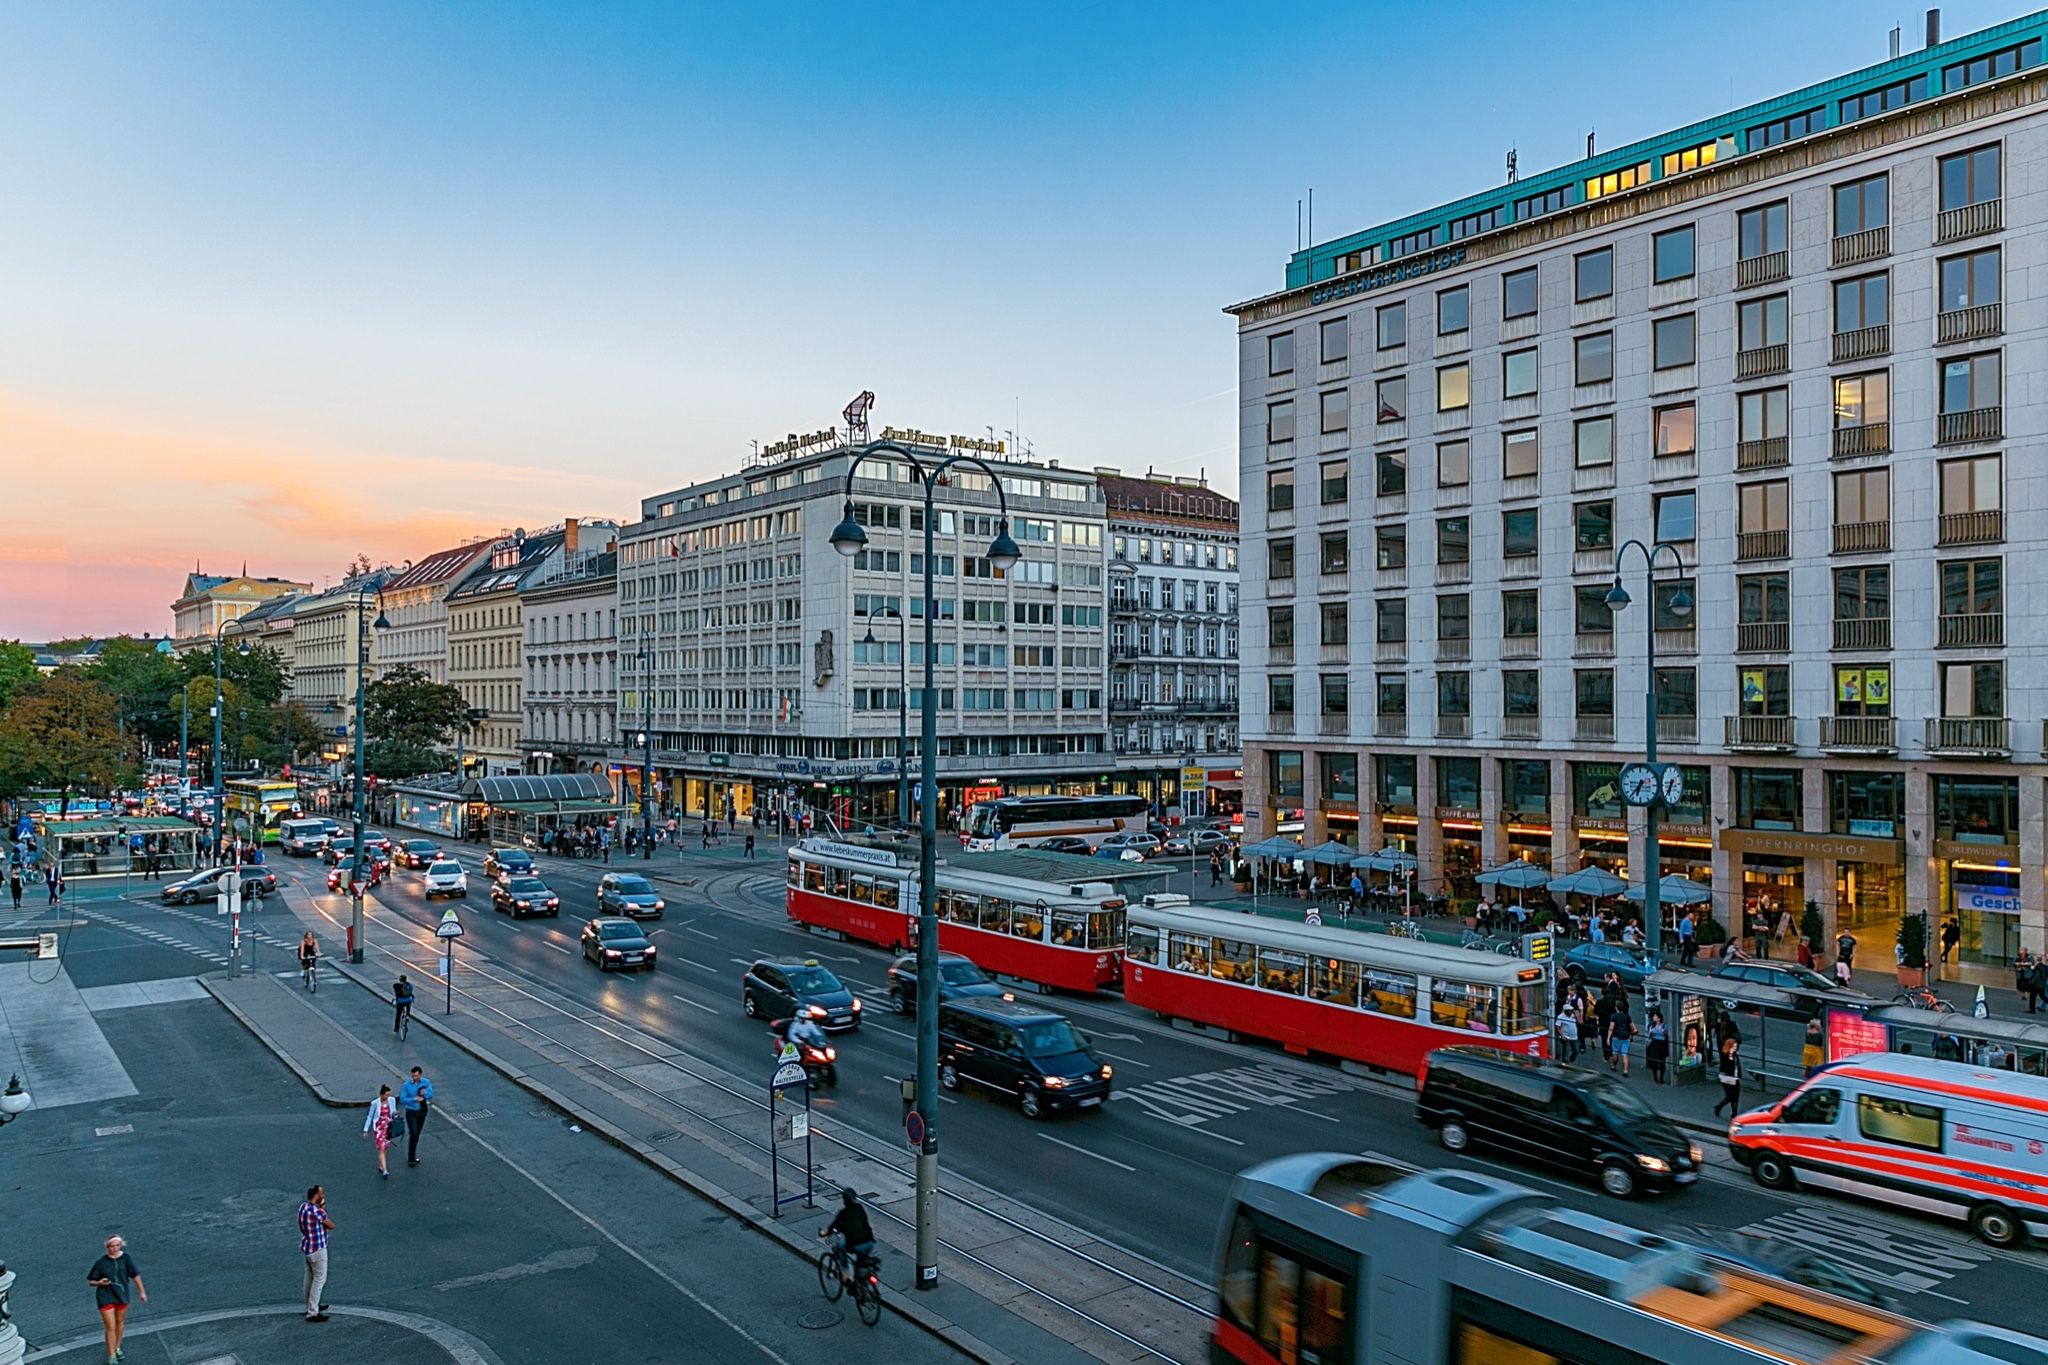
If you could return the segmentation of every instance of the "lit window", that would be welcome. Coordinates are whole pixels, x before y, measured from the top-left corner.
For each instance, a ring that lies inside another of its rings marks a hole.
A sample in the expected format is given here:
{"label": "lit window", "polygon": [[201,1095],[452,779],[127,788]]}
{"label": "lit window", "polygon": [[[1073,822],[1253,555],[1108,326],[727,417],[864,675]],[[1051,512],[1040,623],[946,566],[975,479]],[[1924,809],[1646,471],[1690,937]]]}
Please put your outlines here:
{"label": "lit window", "polygon": [[1720,143],[1710,142],[1683,151],[1665,154],[1662,158],[1662,174],[1667,177],[1681,172],[1694,170],[1710,164],[1715,161]]}
{"label": "lit window", "polygon": [[1651,164],[1646,162],[1638,165],[1623,168],[1590,178],[1585,181],[1585,199],[1589,201],[1647,184],[1651,178]]}

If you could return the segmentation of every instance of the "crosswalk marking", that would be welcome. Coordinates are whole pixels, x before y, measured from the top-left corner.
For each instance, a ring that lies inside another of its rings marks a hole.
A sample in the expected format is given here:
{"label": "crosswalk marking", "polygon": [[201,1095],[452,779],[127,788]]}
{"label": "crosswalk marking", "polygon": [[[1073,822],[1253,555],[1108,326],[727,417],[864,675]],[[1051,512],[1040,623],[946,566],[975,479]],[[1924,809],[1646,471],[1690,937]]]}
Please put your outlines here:
{"label": "crosswalk marking", "polygon": [[1737,1231],[1746,1235],[1792,1242],[1846,1263],[1847,1268],[1904,1293],[1923,1293],[1991,1260],[1990,1254],[1944,1239],[1918,1236],[1904,1230],[1821,1207],[1804,1206],[1749,1224]]}
{"label": "crosswalk marking", "polygon": [[1362,1087],[1337,1076],[1322,1077],[1303,1075],[1264,1063],[1169,1078],[1162,1078],[1115,1090],[1112,1100],[1134,1102],[1154,1116],[1188,1127],[1260,1107],[1293,1107],[1328,1096],[1354,1092]]}

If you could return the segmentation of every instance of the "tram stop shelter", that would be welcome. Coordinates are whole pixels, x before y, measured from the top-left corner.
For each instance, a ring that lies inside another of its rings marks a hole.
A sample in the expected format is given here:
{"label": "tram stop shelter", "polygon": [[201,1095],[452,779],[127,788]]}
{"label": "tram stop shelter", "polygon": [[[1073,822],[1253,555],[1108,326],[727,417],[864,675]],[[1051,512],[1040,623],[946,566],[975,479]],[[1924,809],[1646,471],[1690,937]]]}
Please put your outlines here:
{"label": "tram stop shelter", "polygon": [[160,875],[193,871],[202,830],[195,824],[170,816],[128,816],[45,823],[39,836],[44,860],[55,859],[65,880],[73,881],[145,875],[151,854],[156,857],[155,869]]}
{"label": "tram stop shelter", "polygon": [[481,829],[493,843],[518,846],[526,839],[543,840],[560,831],[573,831],[604,824],[627,813],[607,777],[593,772],[543,775],[511,775],[471,778],[462,785],[459,794],[468,805],[472,816],[481,813]]}
{"label": "tram stop shelter", "polygon": [[[1890,1003],[1867,1011],[1866,1020],[1883,1027],[1886,1050],[1918,1054],[1985,1067],[2039,1075],[2048,1074],[2048,1022],[2033,1022],[2043,1016],[2015,1018],[1978,1018],[1969,1014],[1928,1010]],[[1829,1061],[1839,1059],[1831,1039]]]}
{"label": "tram stop shelter", "polygon": [[1818,1016],[1832,1020],[1846,1015],[1857,1022],[1881,1005],[1875,998],[1855,991],[1795,989],[1671,969],[1660,969],[1645,978],[1645,1009],[1660,1008],[1670,1039],[1674,1082],[1681,1085],[1714,1081],[1720,1039],[1730,1027],[1739,1037],[1738,1051],[1747,1082],[1761,1090],[1791,1091],[1805,1078],[1800,1063],[1806,1023]]}

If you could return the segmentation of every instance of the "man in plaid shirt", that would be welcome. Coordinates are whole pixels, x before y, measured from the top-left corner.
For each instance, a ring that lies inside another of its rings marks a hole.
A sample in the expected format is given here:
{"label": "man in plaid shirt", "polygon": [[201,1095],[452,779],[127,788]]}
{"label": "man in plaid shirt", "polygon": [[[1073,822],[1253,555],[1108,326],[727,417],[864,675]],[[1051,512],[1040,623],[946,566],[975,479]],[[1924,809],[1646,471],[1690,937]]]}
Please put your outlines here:
{"label": "man in plaid shirt", "polygon": [[305,1292],[306,1320],[313,1322],[328,1322],[327,1304],[321,1300],[328,1274],[328,1234],[334,1227],[324,1211],[324,1189],[317,1184],[309,1188],[306,1199],[299,1207],[297,1215],[305,1264]]}

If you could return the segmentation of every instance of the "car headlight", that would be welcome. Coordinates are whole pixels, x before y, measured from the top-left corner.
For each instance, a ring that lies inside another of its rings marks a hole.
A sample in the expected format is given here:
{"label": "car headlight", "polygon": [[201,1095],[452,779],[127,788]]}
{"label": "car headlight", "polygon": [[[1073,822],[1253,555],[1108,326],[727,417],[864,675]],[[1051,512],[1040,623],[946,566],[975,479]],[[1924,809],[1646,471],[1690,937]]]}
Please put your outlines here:
{"label": "car headlight", "polygon": [[1043,1085],[1048,1088],[1056,1089],[1063,1088],[1067,1085],[1066,1079],[1058,1076],[1048,1076],[1043,1078]]}
{"label": "car headlight", "polygon": [[605,956],[615,958],[621,956],[620,950],[614,949],[607,949],[604,953]]}
{"label": "car headlight", "polygon": [[514,904],[516,908],[525,909],[531,908],[530,902],[523,900],[515,900]]}
{"label": "car headlight", "polygon": [[826,1018],[829,1012],[822,1006],[813,1005],[807,1008],[809,1016],[815,1018]]}
{"label": "car headlight", "polygon": [[658,898],[653,903],[652,908],[656,910],[661,910],[665,908],[665,901]]}
{"label": "car headlight", "polygon": [[1112,1075],[1112,1067],[1108,1064],[1103,1064],[1100,1071],[1101,1079],[1106,1080],[1110,1079]]}
{"label": "car headlight", "polygon": [[852,1001],[851,1007],[853,1011],[858,1012],[861,1008],[861,1002],[858,998],[854,998]]}
{"label": "car headlight", "polygon": [[1638,1164],[1647,1170],[1654,1172],[1668,1172],[1670,1168],[1669,1163],[1663,1159],[1647,1155],[1639,1154],[1636,1158]]}

